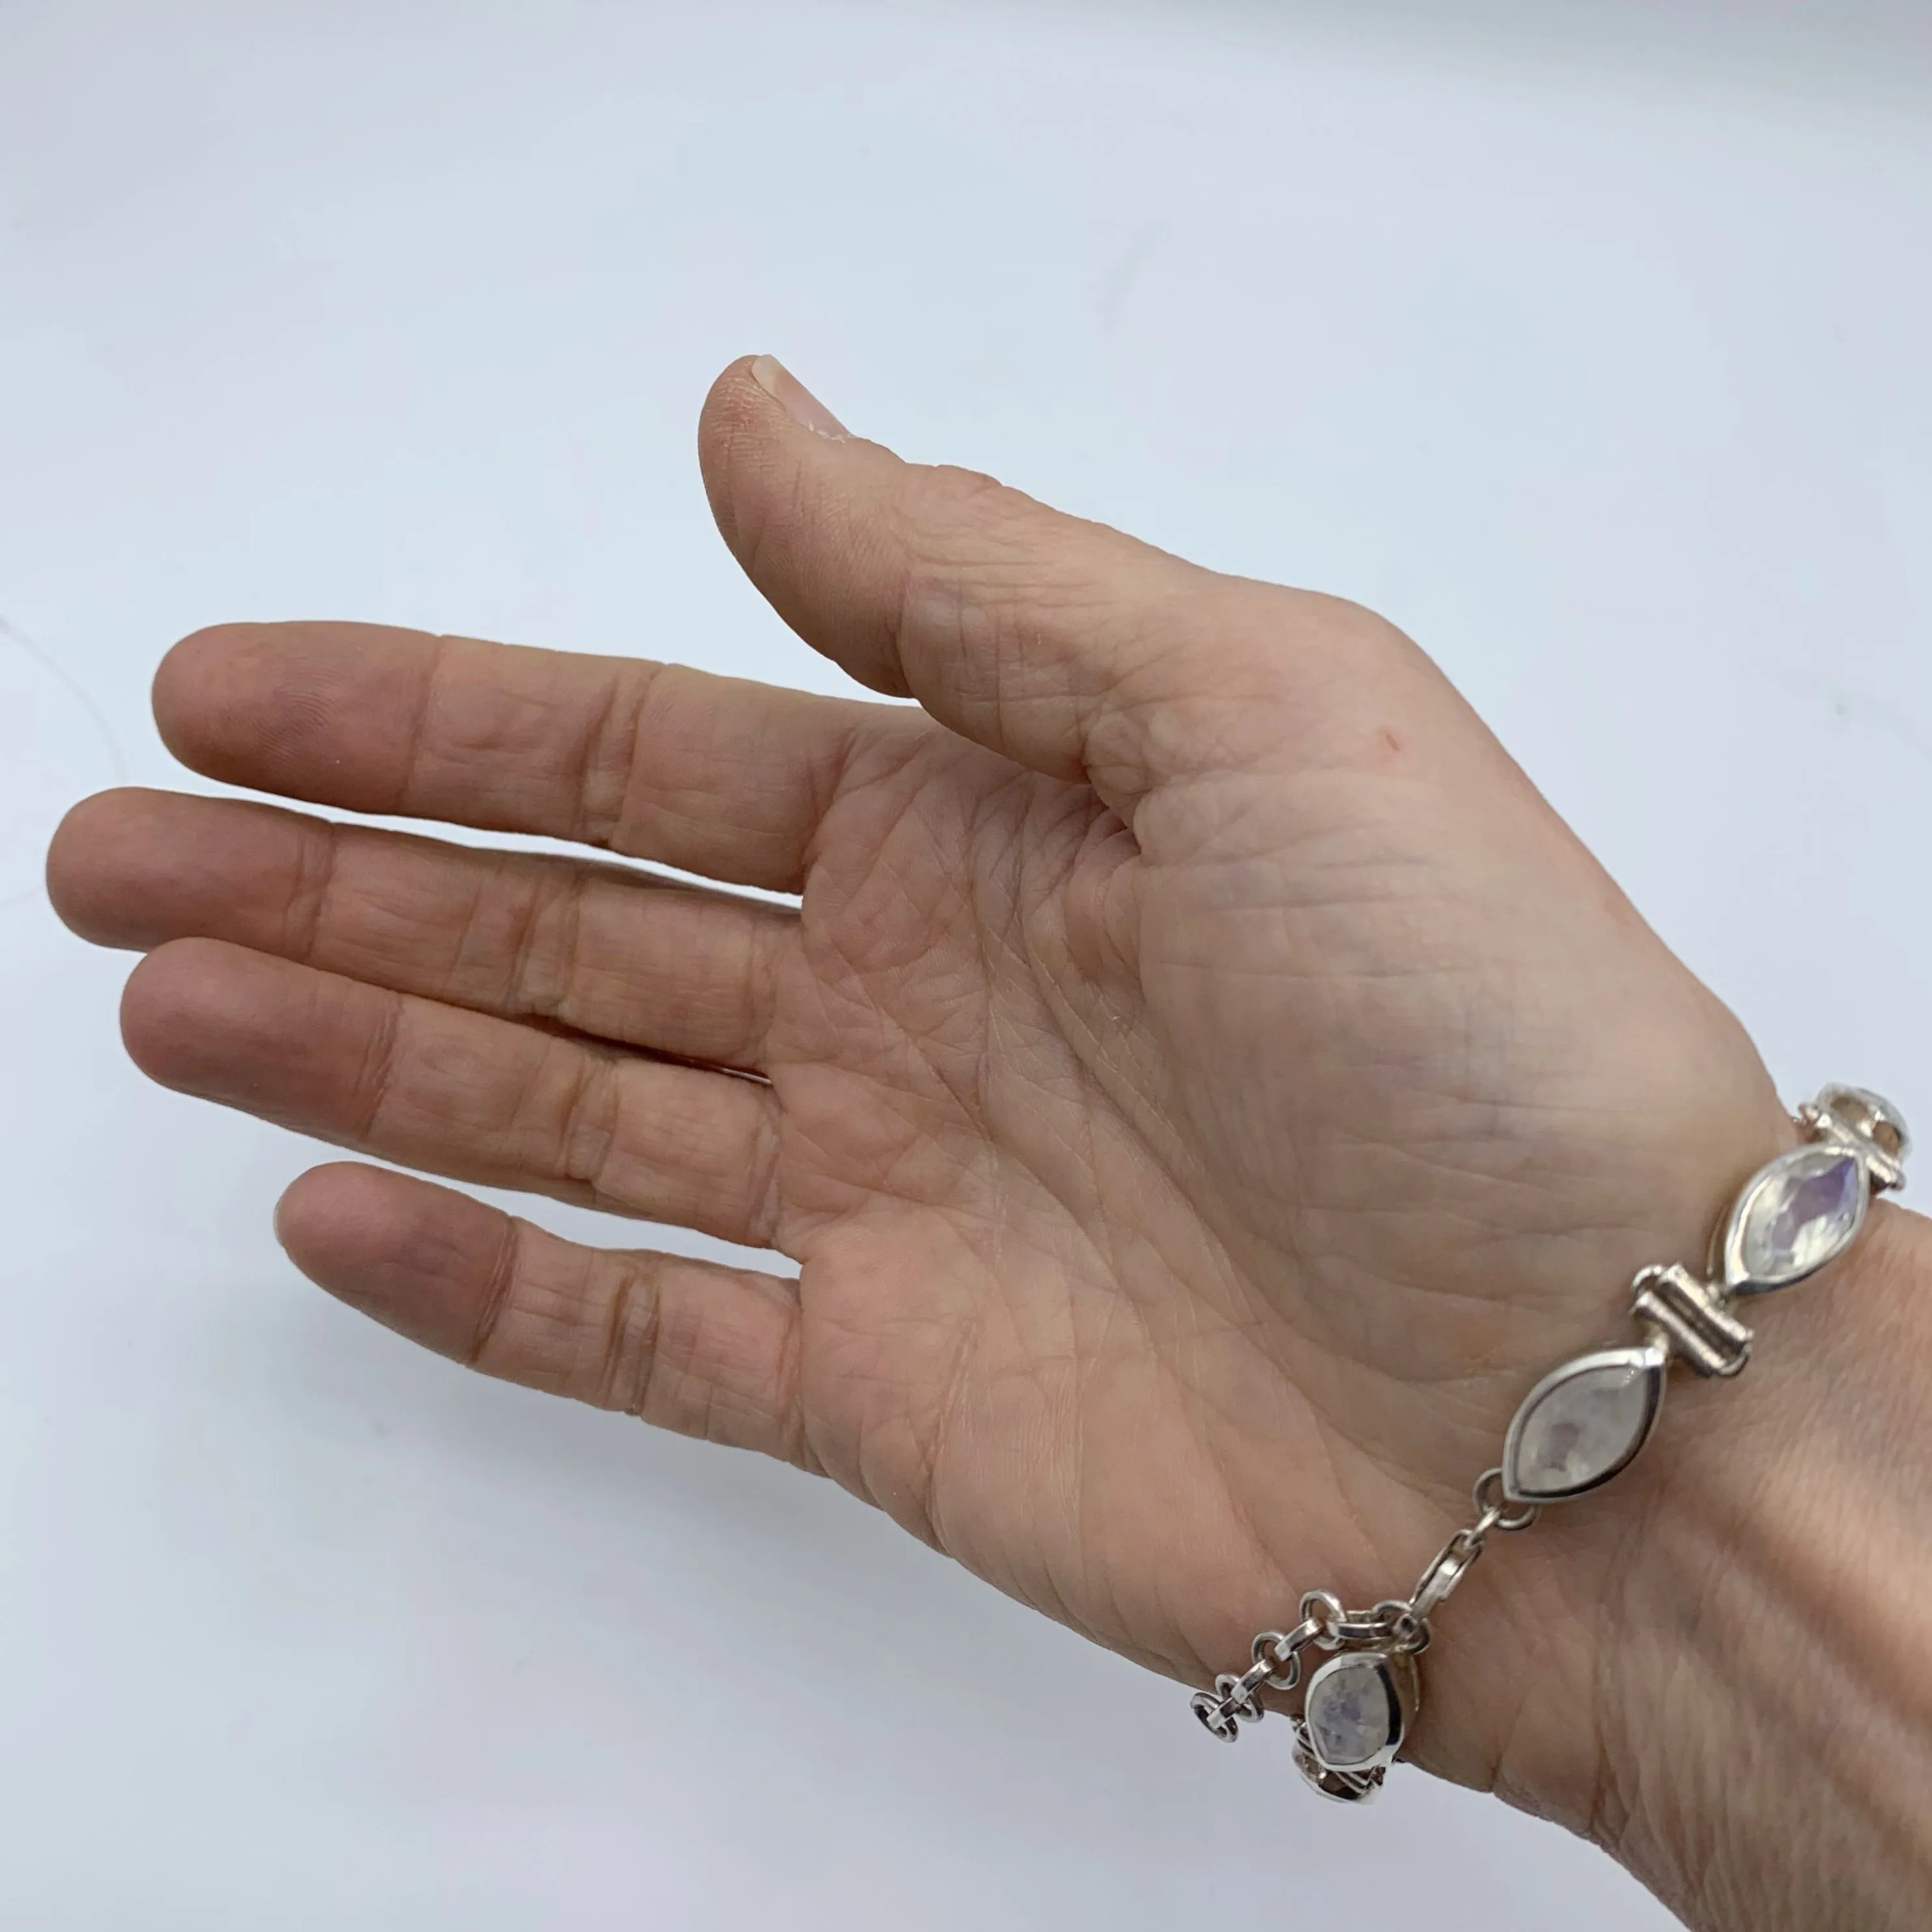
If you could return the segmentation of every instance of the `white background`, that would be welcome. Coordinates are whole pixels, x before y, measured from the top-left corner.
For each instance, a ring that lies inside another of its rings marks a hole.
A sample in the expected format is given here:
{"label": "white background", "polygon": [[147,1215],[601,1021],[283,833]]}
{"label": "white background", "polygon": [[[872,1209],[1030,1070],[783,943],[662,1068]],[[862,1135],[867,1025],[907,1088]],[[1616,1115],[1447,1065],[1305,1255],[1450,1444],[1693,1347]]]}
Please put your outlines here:
{"label": "white background", "polygon": [[175,634],[221,617],[352,615],[836,684],[742,585],[708,526],[691,446],[708,379],[740,351],[778,352],[853,425],[914,455],[968,462],[1217,565],[1356,595],[1403,622],[1442,659],[1676,945],[1739,1007],[1789,1090],[1843,1075],[1932,1115],[1922,856],[1932,793],[1927,533],[1932,506],[1931,18],[1923,7],[1549,0],[1306,5],[901,4],[0,4],[0,802],[7,1249],[0,1412],[0,1919],[26,1932],[1058,1928],[1369,1924],[1631,1932],[1666,1922],[1609,1862],[1550,1829],[1411,1774],[1366,1815],[1306,1798],[1270,1730],[1227,1753],[1201,1737],[1178,1693],[1000,1599],[824,1484],[480,1380],[411,1351],[301,1282],[271,1240],[269,1204],[314,1148],[142,1084],[119,1056],[113,1010],[125,963],[68,939],[38,895],[39,851],[64,804],[116,777],[170,782],[144,708],[152,664]]}

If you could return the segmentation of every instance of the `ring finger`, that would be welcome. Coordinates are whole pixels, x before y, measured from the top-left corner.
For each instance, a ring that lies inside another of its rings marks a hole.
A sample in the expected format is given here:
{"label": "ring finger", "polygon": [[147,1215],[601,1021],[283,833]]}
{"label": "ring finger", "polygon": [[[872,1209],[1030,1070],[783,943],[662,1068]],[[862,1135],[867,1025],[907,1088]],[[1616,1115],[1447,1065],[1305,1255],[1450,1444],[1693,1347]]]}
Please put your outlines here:
{"label": "ring finger", "polygon": [[136,968],[123,998],[123,1033],[136,1064],[162,1084],[245,1110],[291,1129],[398,1164],[470,1182],[541,1192],[597,1208],[686,1226],[742,1245],[771,1246],[776,1226],[777,1102],[764,1082],[663,1061],[366,983],[214,940],[187,938],[162,946]]}

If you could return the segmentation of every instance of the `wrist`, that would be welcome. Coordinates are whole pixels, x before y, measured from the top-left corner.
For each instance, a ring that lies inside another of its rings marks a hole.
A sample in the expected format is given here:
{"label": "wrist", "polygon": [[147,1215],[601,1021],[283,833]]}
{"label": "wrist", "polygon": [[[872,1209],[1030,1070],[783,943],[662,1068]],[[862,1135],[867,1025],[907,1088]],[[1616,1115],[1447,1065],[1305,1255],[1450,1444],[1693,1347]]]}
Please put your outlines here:
{"label": "wrist", "polygon": [[[1918,1660],[1932,1632],[1932,1508],[1923,1397],[1932,1376],[1932,1224],[1880,1201],[1843,1254],[1799,1283],[1737,1304],[1756,1341],[1748,1375],[1702,1380],[1678,1373],[1652,1442],[1601,1496],[1552,1502],[1531,1536],[1504,1538],[1430,1631],[1428,1689],[1410,1754],[1430,1770],[1496,1792],[1600,1842],[1701,1932],[1918,1926],[1932,1878],[1932,1691]],[[1522,1270],[1554,1346],[1512,1334],[1511,1362],[1603,1347],[1604,1324],[1577,1282],[1623,1282],[1660,1257],[1702,1258],[1713,1214],[1733,1201],[1723,1279],[1767,1291],[1790,1276],[1791,1261],[1748,1262],[1780,1196],[1743,1188],[1764,1162],[1798,1146],[1786,1117],[1740,1106],[1736,1132],[1652,1140],[1655,1185],[1624,1185],[1645,1215],[1580,1222],[1606,1230],[1547,1275]],[[1371,1516],[1384,1532],[1335,1579],[1346,1601],[1364,1604],[1391,1560],[1468,1520],[1454,1492],[1425,1490]],[[1499,1369],[1449,1427],[1492,1444],[1523,1394],[1520,1368]],[[1700,1306],[1693,1282],[1659,1322]]]}
{"label": "wrist", "polygon": [[1932,1370],[1932,1222],[1880,1203],[1854,1248],[1813,1282],[1763,1305],[1757,1357],[1736,1384],[1680,1390],[1670,1434],[1588,1522],[1548,1524],[1542,1583],[1562,1594],[1585,1631],[1558,1670],[1590,1750],[1498,1761],[1498,1788],[1599,1840],[1694,1926],[1709,1928],[1918,1925],[1932,1879],[1932,1687],[1922,1660],[1932,1630],[1932,1484],[1928,1484],[1924,1394]]}

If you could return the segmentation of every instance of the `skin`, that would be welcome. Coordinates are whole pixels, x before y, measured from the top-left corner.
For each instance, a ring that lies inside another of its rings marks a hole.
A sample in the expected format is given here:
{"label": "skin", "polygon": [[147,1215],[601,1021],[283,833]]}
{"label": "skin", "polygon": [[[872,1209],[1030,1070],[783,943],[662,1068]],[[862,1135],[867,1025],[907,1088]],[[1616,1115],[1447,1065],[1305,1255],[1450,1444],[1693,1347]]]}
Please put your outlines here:
{"label": "skin", "polygon": [[[1557,1361],[1624,1337],[1630,1276],[1646,1262],[1702,1257],[1713,1214],[1793,1130],[1736,1019],[1670,953],[1418,649],[1358,607],[1204,571],[963,471],[912,466],[843,428],[768,358],[727,370],[704,410],[701,466],[724,539],[782,618],[866,686],[915,705],[840,701],[648,664],[335,622],[218,627],[176,645],[156,679],[156,717],[177,756],[215,779],[330,808],[554,836],[734,885],[801,896],[796,907],[673,883],[640,867],[460,848],[243,801],[123,790],[76,807],[50,856],[55,904],[86,938],[142,952],[123,1005],[128,1050],[154,1078],[407,1168],[565,1198],[777,1250],[796,1279],[568,1243],[431,1182],[350,1162],[313,1170],[281,1202],[280,1237],[306,1274],[400,1333],[483,1370],[821,1472],[1010,1594],[1154,1668],[1204,1684],[1319,1586],[1358,1604],[1400,1594],[1457,1525],[1522,1393]],[[1438,1623],[1415,1759],[1594,1836],[1698,1927],[1922,1926],[1931,1894],[1932,1694],[1919,1656],[1931,1594],[1925,1224],[1882,1208],[1851,1257],[1762,1312],[1758,1360],[1738,1383],[1675,1386],[1656,1442],[1616,1485],[1492,1545]]]}

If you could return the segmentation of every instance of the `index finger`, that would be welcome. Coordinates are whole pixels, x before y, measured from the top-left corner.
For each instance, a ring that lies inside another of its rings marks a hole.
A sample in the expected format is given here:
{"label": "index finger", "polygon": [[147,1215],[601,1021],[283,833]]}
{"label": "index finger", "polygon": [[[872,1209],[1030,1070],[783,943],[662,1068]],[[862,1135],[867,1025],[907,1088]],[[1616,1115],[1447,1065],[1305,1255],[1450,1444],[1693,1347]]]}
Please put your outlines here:
{"label": "index finger", "polygon": [[931,728],[908,709],[843,700],[639,659],[574,655],[362,623],[314,622],[221,626],[194,634],[173,647],[157,673],[153,705],[164,742],[190,767],[230,784],[359,812],[417,818],[571,839],[741,885],[799,891],[813,834],[848,761],[867,736]]}

